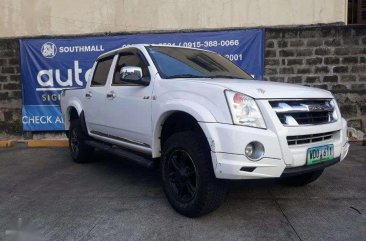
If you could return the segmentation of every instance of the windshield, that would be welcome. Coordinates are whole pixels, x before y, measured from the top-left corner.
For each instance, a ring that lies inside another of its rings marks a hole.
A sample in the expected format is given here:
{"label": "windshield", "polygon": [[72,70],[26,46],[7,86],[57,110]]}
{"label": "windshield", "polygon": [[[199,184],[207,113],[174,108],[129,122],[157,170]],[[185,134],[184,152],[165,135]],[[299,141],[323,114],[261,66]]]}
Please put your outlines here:
{"label": "windshield", "polygon": [[161,77],[166,79],[173,78],[224,78],[247,79],[253,79],[251,76],[226,58],[218,54],[211,52],[201,50],[193,49],[159,46],[153,46],[149,47],[146,47],[157,68]]}

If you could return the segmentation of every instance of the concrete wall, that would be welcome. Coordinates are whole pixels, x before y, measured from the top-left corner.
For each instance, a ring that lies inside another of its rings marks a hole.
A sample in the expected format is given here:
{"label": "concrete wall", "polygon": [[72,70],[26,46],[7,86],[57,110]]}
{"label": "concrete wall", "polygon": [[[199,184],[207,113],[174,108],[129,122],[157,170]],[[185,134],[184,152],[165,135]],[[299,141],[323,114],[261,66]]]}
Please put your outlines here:
{"label": "concrete wall", "polygon": [[2,131],[3,132],[15,134],[16,133],[21,133],[22,129],[21,118],[21,103],[22,99],[21,86],[20,70],[19,61],[20,57],[19,52],[19,39],[8,39],[6,40],[0,40],[0,135]]}
{"label": "concrete wall", "polygon": [[0,37],[36,36],[43,35],[58,35],[83,34],[111,32],[131,32],[160,30],[211,29],[288,25],[304,25],[334,23],[346,23],[346,12],[347,0],[213,0],[102,0],[0,0]]}

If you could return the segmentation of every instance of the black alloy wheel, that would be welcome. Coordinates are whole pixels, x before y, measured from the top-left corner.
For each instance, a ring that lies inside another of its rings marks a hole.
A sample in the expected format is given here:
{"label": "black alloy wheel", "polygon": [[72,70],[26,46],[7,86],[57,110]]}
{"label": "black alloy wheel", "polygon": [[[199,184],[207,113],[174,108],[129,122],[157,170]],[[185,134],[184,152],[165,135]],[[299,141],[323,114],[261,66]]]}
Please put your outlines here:
{"label": "black alloy wheel", "polygon": [[218,208],[225,198],[226,190],[226,186],[225,181],[216,178],[214,172],[210,149],[207,140],[203,134],[191,131],[173,133],[165,142],[162,149],[161,168],[161,175],[163,188],[169,202],[176,211],[185,216],[190,217],[198,217],[208,213]]}
{"label": "black alloy wheel", "polygon": [[166,165],[167,170],[165,172],[168,178],[167,179],[173,190],[177,200],[184,203],[190,202],[195,196],[197,191],[198,181],[197,173],[196,168],[189,154],[184,150],[180,149],[176,149],[171,152],[168,158],[168,165]]}
{"label": "black alloy wheel", "polygon": [[93,147],[87,145],[86,142],[89,138],[89,136],[85,132],[81,126],[80,120],[76,119],[71,121],[69,132],[69,147],[71,156],[75,162],[80,163],[90,162],[92,158],[91,159],[94,149]]}
{"label": "black alloy wheel", "polygon": [[79,152],[79,145],[80,143],[78,139],[77,131],[75,128],[71,130],[70,135],[70,142],[71,152],[72,152],[74,156],[78,156]]}

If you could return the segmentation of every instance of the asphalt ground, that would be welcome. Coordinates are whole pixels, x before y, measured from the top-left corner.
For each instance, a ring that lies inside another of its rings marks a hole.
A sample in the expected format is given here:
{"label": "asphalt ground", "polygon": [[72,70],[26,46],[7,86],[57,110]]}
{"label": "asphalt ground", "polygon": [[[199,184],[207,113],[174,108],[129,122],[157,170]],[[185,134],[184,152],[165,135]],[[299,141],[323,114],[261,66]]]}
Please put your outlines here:
{"label": "asphalt ground", "polygon": [[200,218],[192,219],[181,216],[172,209],[165,197],[161,187],[158,172],[146,169],[113,156],[98,152],[95,157],[96,161],[88,164],[73,164],[67,148],[28,148],[17,145],[11,148],[0,149],[0,240],[12,240],[14,235],[25,236],[32,234],[43,240],[168,240],[290,240],[366,240],[366,147],[353,144],[346,160],[327,169],[319,180],[307,186],[294,188],[282,186],[273,179],[229,182],[229,193],[226,201],[217,211]]}

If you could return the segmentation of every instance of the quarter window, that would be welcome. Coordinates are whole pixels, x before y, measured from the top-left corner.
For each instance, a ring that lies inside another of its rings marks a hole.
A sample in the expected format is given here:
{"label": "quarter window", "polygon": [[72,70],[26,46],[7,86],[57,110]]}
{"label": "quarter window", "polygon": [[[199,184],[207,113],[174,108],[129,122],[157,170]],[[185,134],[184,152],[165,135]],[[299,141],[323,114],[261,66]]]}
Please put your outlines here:
{"label": "quarter window", "polygon": [[109,71],[113,60],[113,57],[108,57],[110,58],[103,59],[98,61],[95,72],[92,79],[91,86],[104,86],[106,83],[108,76]]}

